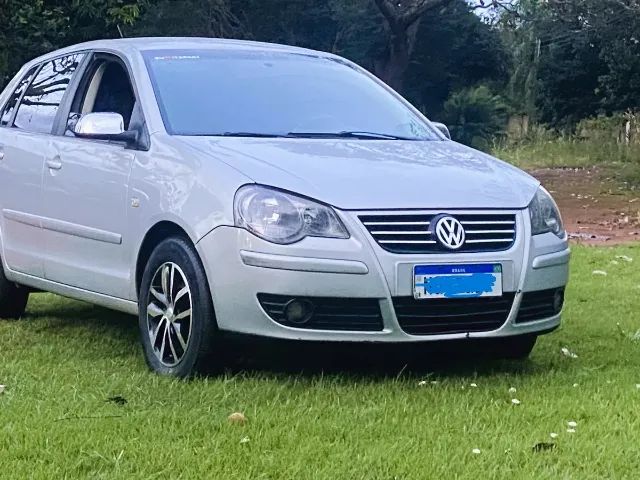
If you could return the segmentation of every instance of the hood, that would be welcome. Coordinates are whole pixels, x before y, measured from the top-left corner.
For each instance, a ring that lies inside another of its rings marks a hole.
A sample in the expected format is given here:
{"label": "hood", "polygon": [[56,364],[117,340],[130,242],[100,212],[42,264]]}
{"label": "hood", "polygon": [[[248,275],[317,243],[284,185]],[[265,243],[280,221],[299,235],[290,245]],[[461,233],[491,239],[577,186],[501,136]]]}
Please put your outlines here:
{"label": "hood", "polygon": [[534,196],[539,184],[534,178],[514,167],[485,154],[451,141],[417,141],[294,139],[225,138],[219,137],[178,137],[181,141],[236,168],[257,183],[277,187],[313,198],[341,209],[353,210],[376,209],[444,209],[489,208],[512,209],[525,208]]}

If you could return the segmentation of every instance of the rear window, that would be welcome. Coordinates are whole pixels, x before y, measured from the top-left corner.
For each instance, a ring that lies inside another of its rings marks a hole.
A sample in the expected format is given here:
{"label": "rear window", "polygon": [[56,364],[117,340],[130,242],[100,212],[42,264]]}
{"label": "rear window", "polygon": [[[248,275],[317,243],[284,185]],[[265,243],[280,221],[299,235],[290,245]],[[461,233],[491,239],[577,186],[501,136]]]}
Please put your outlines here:
{"label": "rear window", "polygon": [[440,138],[422,118],[380,84],[349,63],[340,59],[318,55],[268,51],[224,50],[165,50],[145,52],[145,59],[167,131],[177,135],[218,135],[241,133],[277,136],[303,132],[330,134],[341,132],[368,132],[417,140],[439,140]]}

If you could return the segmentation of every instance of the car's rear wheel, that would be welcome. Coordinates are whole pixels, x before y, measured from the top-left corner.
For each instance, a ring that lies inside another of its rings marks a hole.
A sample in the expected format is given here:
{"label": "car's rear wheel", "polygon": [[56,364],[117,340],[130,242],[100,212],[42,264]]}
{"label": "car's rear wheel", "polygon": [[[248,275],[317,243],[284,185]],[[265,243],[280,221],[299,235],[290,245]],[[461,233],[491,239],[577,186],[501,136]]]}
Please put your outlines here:
{"label": "car's rear wheel", "polygon": [[205,272],[199,257],[194,247],[188,239],[180,237],[171,237],[159,244],[152,253],[144,271],[139,294],[139,328],[145,356],[147,363],[152,370],[160,374],[184,378],[210,368],[213,361],[212,352],[217,331],[212,301]]}
{"label": "car's rear wheel", "polygon": [[537,339],[537,335],[525,335],[519,336],[507,337],[494,341],[491,346],[491,355],[497,358],[512,360],[523,360],[529,357],[535,346]]}
{"label": "car's rear wheel", "polygon": [[24,314],[29,296],[29,289],[17,285],[11,282],[6,278],[0,258],[0,318],[7,319],[18,319]]}

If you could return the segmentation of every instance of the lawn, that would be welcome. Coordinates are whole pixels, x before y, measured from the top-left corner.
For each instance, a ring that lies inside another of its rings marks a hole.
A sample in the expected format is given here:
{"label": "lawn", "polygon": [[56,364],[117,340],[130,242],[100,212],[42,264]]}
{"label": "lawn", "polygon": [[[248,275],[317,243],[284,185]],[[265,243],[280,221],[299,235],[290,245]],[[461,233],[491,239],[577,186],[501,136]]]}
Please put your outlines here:
{"label": "lawn", "polygon": [[618,181],[626,183],[628,187],[635,190],[640,188],[640,145],[625,145],[611,142],[583,141],[567,138],[554,138],[550,139],[540,138],[518,144],[496,145],[492,152],[496,157],[506,161],[526,170],[541,168],[587,168],[596,166],[602,169]]}
{"label": "lawn", "polygon": [[[380,367],[383,350],[368,350],[369,358],[322,373],[312,364],[306,371],[301,356],[331,354],[323,349],[277,350],[286,364],[252,360],[245,370],[183,382],[148,374],[139,349],[134,318],[46,294],[33,296],[26,319],[0,323],[0,383],[7,386],[0,398],[0,477],[49,479],[76,478],[133,479],[137,478],[284,479],[411,479],[544,478],[557,479],[636,478],[640,468],[640,338],[633,338],[640,328],[640,245],[609,248],[575,247],[563,327],[554,334],[542,338],[529,361],[518,363],[466,360],[450,365],[450,361],[403,366],[402,357],[390,357],[387,368]],[[244,412],[247,422],[235,425],[226,418],[233,412]],[[574,434],[567,432],[570,420],[577,423]],[[564,346],[578,358],[561,353]],[[594,269],[607,272],[607,276],[593,274]]]}

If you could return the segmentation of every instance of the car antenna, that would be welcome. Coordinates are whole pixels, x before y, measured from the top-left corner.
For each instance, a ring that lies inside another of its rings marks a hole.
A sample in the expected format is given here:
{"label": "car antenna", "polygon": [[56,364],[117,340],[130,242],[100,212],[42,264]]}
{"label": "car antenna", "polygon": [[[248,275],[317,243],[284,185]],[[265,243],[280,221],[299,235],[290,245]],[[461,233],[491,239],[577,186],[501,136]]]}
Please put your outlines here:
{"label": "car antenna", "polygon": [[125,37],[119,24],[116,25],[116,26],[120,36],[120,38],[124,38]]}

